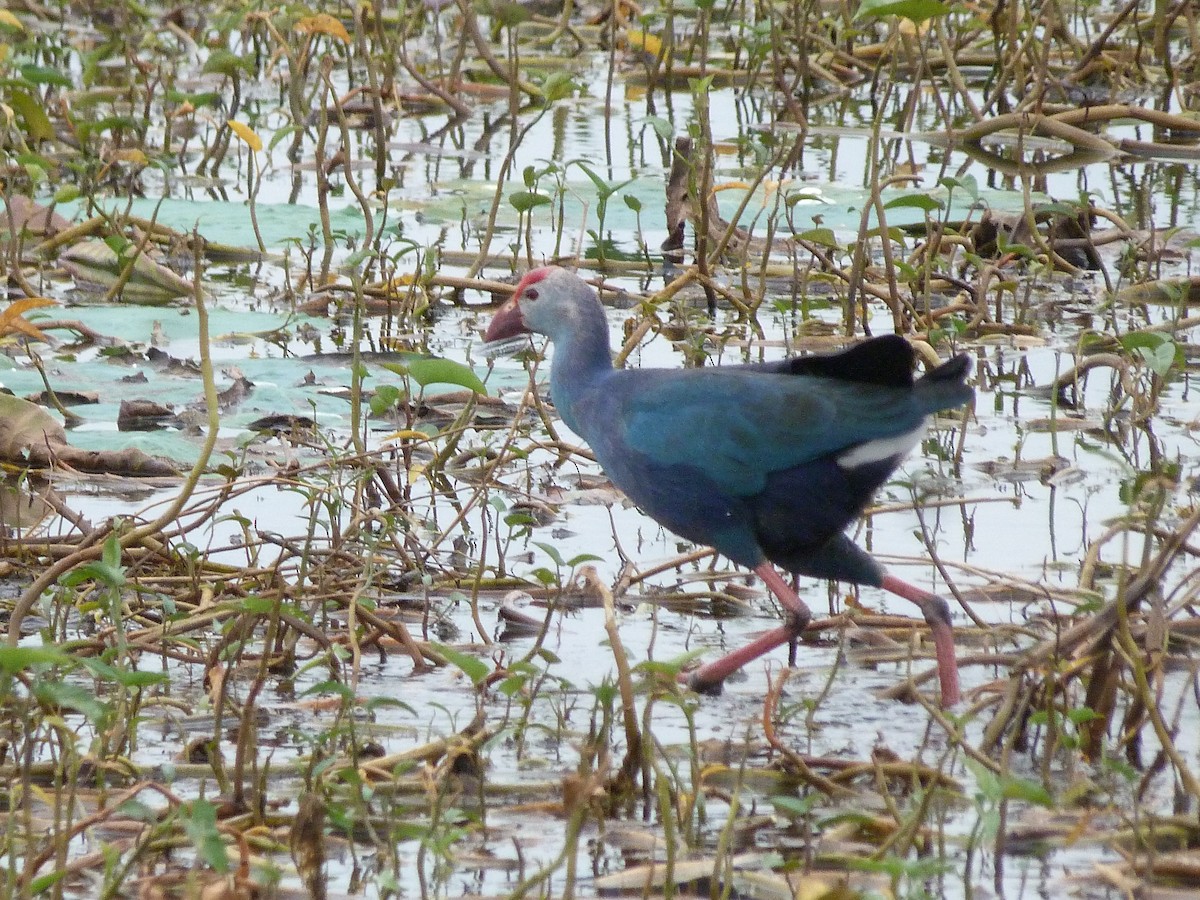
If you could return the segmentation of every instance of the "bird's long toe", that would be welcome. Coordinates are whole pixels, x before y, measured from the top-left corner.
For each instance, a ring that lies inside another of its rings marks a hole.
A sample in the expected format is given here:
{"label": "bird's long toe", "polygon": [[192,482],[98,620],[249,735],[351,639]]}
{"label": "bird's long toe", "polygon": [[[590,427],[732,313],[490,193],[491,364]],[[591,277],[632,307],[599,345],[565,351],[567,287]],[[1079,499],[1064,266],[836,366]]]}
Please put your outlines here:
{"label": "bird's long toe", "polygon": [[931,635],[934,643],[941,690],[941,705],[945,708],[952,707],[958,703],[961,697],[957,662],[949,604],[943,598],[918,588],[890,575],[885,575],[882,585],[885,589],[902,597],[917,605],[930,628]]}
{"label": "bird's long toe", "polygon": [[678,677],[680,682],[695,693],[707,696],[719,696],[723,691],[724,679],[706,679],[703,675],[704,667],[686,672],[681,672]]}

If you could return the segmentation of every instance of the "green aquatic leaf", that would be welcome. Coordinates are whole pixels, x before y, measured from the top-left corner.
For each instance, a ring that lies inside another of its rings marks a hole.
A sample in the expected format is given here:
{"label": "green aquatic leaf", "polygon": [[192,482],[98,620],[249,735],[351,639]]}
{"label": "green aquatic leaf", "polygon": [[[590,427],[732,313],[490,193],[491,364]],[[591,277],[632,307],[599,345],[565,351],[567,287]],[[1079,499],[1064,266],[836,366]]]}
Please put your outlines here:
{"label": "green aquatic leaf", "polygon": [[863,0],[854,16],[854,20],[870,17],[878,18],[894,15],[919,23],[929,19],[947,15],[952,7],[940,0]]}
{"label": "green aquatic leaf", "polygon": [[944,203],[926,194],[909,194],[897,197],[887,202],[884,207],[887,210],[907,208],[915,208],[926,212],[930,212],[944,208]]}
{"label": "green aquatic leaf", "polygon": [[436,357],[423,357],[415,356],[401,363],[380,363],[382,367],[400,376],[410,378],[423,388],[431,384],[448,384],[460,386],[481,395],[487,396],[487,388],[470,367],[452,360]]}
{"label": "green aquatic leaf", "polygon": [[19,69],[22,78],[27,82],[34,85],[51,85],[61,87],[71,87],[75,84],[68,76],[56,69],[32,64],[21,65]]}
{"label": "green aquatic leaf", "polygon": [[491,668],[478,658],[438,643],[432,643],[433,648],[453,665],[469,677],[474,685],[478,686],[491,674]]}
{"label": "green aquatic leaf", "polygon": [[0,647],[0,672],[9,675],[35,667],[62,666],[74,666],[77,662],[69,655],[53,646]]}

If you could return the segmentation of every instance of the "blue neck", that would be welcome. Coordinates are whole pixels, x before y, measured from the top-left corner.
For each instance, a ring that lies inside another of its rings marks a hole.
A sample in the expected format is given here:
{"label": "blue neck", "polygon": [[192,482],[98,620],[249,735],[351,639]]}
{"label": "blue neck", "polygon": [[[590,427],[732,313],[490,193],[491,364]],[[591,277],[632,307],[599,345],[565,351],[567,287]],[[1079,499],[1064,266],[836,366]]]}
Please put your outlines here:
{"label": "blue neck", "polygon": [[560,334],[550,335],[554,348],[550,383],[551,397],[560,415],[571,430],[586,439],[587,435],[577,409],[578,402],[613,370],[611,353],[608,341],[607,323],[602,308],[598,305],[586,307],[586,320],[574,326],[562,329]]}

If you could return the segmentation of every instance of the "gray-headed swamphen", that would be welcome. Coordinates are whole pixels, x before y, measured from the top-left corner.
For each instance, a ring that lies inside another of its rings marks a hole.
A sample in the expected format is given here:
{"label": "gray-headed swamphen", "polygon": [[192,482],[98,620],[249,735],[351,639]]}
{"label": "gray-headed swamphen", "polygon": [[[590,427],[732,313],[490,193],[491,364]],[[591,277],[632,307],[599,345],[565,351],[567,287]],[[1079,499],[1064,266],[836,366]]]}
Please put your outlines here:
{"label": "gray-headed swamphen", "polygon": [[894,577],[843,533],[925,432],[929,414],[968,403],[974,393],[964,382],[970,360],[961,354],[914,381],[914,351],[904,338],[893,335],[868,340],[837,354],[793,358],[775,363],[674,370],[613,368],[605,312],[593,289],[565,268],[545,267],[529,272],[491,322],[484,339],[489,342],[533,332],[547,336],[554,346],[550,383],[551,399],[564,422],[588,443],[610,480],[647,514],[680,537],[712,547],[737,564],[754,570],[790,613],[790,621],[727,656],[691,672],[687,682],[697,690],[718,687],[731,672],[794,638],[811,618],[808,608],[778,571],[883,588],[918,605],[930,627],[935,646],[943,706],[959,700],[958,674],[948,605],[943,599]]}

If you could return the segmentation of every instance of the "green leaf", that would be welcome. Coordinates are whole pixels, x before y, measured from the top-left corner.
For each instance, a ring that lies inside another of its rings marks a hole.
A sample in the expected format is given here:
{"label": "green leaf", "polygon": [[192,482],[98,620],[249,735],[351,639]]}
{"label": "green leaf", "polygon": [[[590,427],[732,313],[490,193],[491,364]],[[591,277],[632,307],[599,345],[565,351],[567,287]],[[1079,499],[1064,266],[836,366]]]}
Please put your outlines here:
{"label": "green leaf", "polygon": [[463,671],[476,687],[480,686],[491,672],[491,668],[481,660],[476,657],[460,652],[449,647],[435,642],[432,645],[437,652],[446,658],[448,662]]}
{"label": "green leaf", "polygon": [[131,799],[121,803],[116,812],[120,817],[132,819],[149,824],[155,824],[159,818],[159,812],[138,799]]}
{"label": "green leaf", "polygon": [[37,143],[53,139],[55,135],[55,130],[41,103],[27,92],[13,89],[9,92],[8,101],[24,124],[24,131],[27,139],[32,143]]}
{"label": "green leaf", "polygon": [[104,561],[97,561],[79,567],[62,576],[60,583],[68,587],[74,587],[88,581],[94,581],[107,587],[112,590],[118,590],[125,584],[124,571],[119,565],[115,567]]}
{"label": "green leaf", "polygon": [[1088,707],[1082,707],[1067,711],[1066,716],[1074,724],[1078,725],[1093,721],[1101,718],[1100,714]]}
{"label": "green leaf", "polygon": [[382,367],[398,375],[410,377],[423,387],[436,383],[457,385],[485,396],[487,392],[486,388],[471,368],[455,361],[436,357],[421,357],[415,355],[404,363],[381,363]]}
{"label": "green leaf", "polygon": [[255,615],[266,615],[271,613],[275,607],[275,601],[269,598],[265,598],[254,595],[243,598],[241,605],[242,609],[246,612]]}
{"label": "green leaf", "polygon": [[940,0],[863,0],[854,16],[854,20],[867,17],[880,17],[895,15],[919,23],[931,18],[947,15],[952,7]]}
{"label": "green leaf", "polygon": [[253,65],[250,60],[244,59],[225,49],[218,48],[210,53],[202,69],[204,74],[217,74],[229,77],[236,77],[242,74],[253,74]]}
{"label": "green leaf", "polygon": [[214,91],[196,92],[182,92],[175,89],[170,89],[165,92],[166,100],[173,104],[189,103],[195,107],[215,107],[219,106],[223,98],[222,94]]}
{"label": "green leaf", "polygon": [[109,535],[106,539],[102,551],[102,561],[107,568],[120,571],[120,581],[115,583],[117,587],[124,585],[124,573],[121,566],[122,548],[118,537],[115,533]]}
{"label": "green leaf", "polygon": [[885,237],[891,242],[904,246],[906,243],[906,235],[903,229],[898,226],[891,226],[886,229],[877,228],[871,229],[862,234],[862,238],[867,239],[878,237]]}
{"label": "green leaf", "polygon": [[824,227],[820,227],[807,230],[797,235],[798,239],[831,249],[841,249],[841,245],[838,242],[832,229]]}
{"label": "green leaf", "polygon": [[1063,216],[1069,218],[1074,218],[1079,216],[1081,212],[1080,205],[1069,202],[1051,202],[1053,203],[1040,204],[1035,207],[1035,213],[1048,213]]}
{"label": "green leaf", "polygon": [[703,651],[697,650],[674,657],[669,660],[646,660],[639,663],[634,667],[637,672],[661,675],[672,679],[677,677],[689,664],[703,656]]}
{"label": "green leaf", "polygon": [[529,681],[529,676],[522,674],[517,674],[504,679],[497,686],[498,692],[504,696],[509,697],[513,697],[519,693]]}
{"label": "green leaf", "polygon": [[530,191],[522,191],[511,194],[509,199],[511,204],[519,213],[523,214],[537,207],[552,204],[552,199],[545,195]]}
{"label": "green leaf", "polygon": [[[375,416],[382,416],[397,406],[404,396],[403,392],[394,385],[382,385],[374,391],[369,401],[370,412]],[[384,364],[386,368],[390,364]]]}
{"label": "green leaf", "polygon": [[93,723],[99,722],[106,712],[106,706],[97,699],[94,692],[79,685],[55,681],[40,681],[35,684],[34,693],[39,701],[47,705],[73,710],[82,714]]}
{"label": "green leaf", "polygon": [[603,178],[584,162],[576,160],[576,164],[592,182],[601,196],[605,196],[612,193],[612,190],[607,182]]}
{"label": "green leaf", "polygon": [[1172,346],[1163,346],[1153,350],[1143,347],[1136,348],[1138,353],[1152,371],[1160,377],[1166,377],[1175,361],[1175,352]]}
{"label": "green leaf", "polygon": [[1045,788],[1040,784],[1031,780],[1012,776],[1005,776],[1000,780],[1004,798],[1021,801],[1049,808],[1054,806],[1054,799]]}
{"label": "green leaf", "polygon": [[503,27],[514,28],[531,19],[532,15],[526,7],[519,3],[508,0],[497,0],[492,5],[492,14]]}
{"label": "green leaf", "polygon": [[80,659],[80,664],[96,677],[113,682],[128,688],[140,688],[162,683],[168,681],[166,673],[117,668],[98,658],[91,657]]}
{"label": "green leaf", "polygon": [[276,130],[267,144],[266,149],[270,152],[282,141],[298,132],[303,130],[303,126],[289,125]]}
{"label": "green leaf", "polygon": [[939,185],[944,187],[949,191],[960,189],[966,192],[972,202],[978,201],[979,191],[977,179],[972,175],[967,174],[961,177],[947,176],[939,180]]}
{"label": "green leaf", "polygon": [[337,680],[329,679],[313,685],[302,692],[302,696],[330,694],[341,697],[342,700],[348,702],[353,700],[354,694],[350,687]]}
{"label": "green leaf", "polygon": [[554,545],[543,542],[535,542],[532,544],[537,547],[547,554],[550,558],[557,566],[562,567],[567,565],[559,550]]}
{"label": "green leaf", "polygon": [[562,71],[556,71],[547,75],[540,86],[545,103],[550,104],[575,95],[580,89],[569,73]]}
{"label": "green leaf", "polygon": [[1000,779],[989,769],[978,762],[969,758],[963,758],[964,765],[973,776],[980,794],[987,800],[997,803],[1002,797],[1002,792],[1000,788]]}
{"label": "green leaf", "polygon": [[52,646],[0,647],[0,671],[7,675],[37,667],[58,665],[72,667],[76,666],[76,659]]}
{"label": "green leaf", "polygon": [[915,208],[927,212],[942,209],[945,205],[938,200],[925,194],[909,194],[892,199],[884,205],[885,210],[908,208]]}
{"label": "green leaf", "polygon": [[76,185],[72,184],[63,184],[58,187],[53,195],[53,199],[56,204],[67,203],[78,199],[81,194],[80,188]]}
{"label": "green leaf", "polygon": [[802,818],[811,812],[815,804],[815,797],[774,796],[769,798],[772,805],[782,815],[794,819]]}
{"label": "green leaf", "polygon": [[401,710],[414,716],[418,715],[417,710],[409,704],[398,699],[390,697],[373,697],[364,704],[364,708],[368,712],[384,708]]}
{"label": "green leaf", "polygon": [[33,880],[28,887],[30,897],[43,893],[67,876],[68,872],[65,868],[61,870],[48,873]]}
{"label": "green leaf", "polygon": [[674,138],[675,130],[673,124],[668,120],[657,116],[647,116],[645,121],[650,124],[660,139],[664,141],[670,141]]}
{"label": "green leaf", "polygon": [[1168,335],[1151,332],[1136,332],[1123,335],[1118,339],[1121,345],[1133,358],[1140,358],[1158,377],[1166,377],[1172,366],[1177,363],[1182,366],[1185,360],[1182,350]]}
{"label": "green leaf", "polygon": [[184,829],[196,850],[200,859],[218,872],[225,873],[230,870],[230,864],[225,844],[217,827],[216,806],[207,800],[197,799],[185,805],[183,815]]}
{"label": "green leaf", "polygon": [[19,70],[23,79],[31,84],[38,85],[52,85],[62,87],[71,87],[75,84],[70,78],[58,70],[32,64],[21,65]]}

